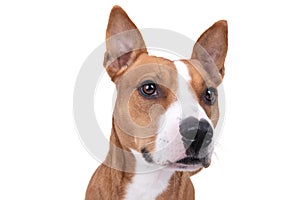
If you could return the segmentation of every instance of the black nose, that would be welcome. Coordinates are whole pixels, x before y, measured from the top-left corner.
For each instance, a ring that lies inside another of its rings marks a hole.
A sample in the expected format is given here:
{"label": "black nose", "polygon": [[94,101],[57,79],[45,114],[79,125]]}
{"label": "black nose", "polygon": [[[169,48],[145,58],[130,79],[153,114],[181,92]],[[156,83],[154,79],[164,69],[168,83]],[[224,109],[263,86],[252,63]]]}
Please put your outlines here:
{"label": "black nose", "polygon": [[180,133],[182,137],[183,142],[186,149],[186,154],[191,156],[196,155],[194,156],[198,155],[200,150],[205,148],[209,146],[209,145],[212,141],[213,135],[213,129],[207,120],[203,119],[199,120],[193,117],[188,117],[181,122],[180,127]]}

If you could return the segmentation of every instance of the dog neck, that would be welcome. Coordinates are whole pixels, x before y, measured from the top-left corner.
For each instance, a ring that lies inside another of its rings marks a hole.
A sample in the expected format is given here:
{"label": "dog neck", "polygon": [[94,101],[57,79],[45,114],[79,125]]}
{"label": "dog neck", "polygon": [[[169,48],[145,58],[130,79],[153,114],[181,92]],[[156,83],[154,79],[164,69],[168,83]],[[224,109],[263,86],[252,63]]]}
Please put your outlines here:
{"label": "dog neck", "polygon": [[132,152],[135,157],[135,168],[136,172],[132,178],[132,179],[126,190],[126,195],[125,199],[127,200],[136,199],[145,200],[149,200],[156,199],[160,195],[168,188],[170,180],[172,175],[176,172],[162,168],[153,167],[151,164],[147,163],[143,157],[138,153],[132,150]]}

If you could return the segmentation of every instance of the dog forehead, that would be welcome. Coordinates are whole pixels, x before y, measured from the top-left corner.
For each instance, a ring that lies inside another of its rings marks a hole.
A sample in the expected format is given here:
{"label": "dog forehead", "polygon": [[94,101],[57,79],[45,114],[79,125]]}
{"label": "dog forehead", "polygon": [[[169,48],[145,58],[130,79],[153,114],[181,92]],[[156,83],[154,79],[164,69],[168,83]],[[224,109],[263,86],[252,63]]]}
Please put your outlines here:
{"label": "dog forehead", "polygon": [[[189,60],[180,60],[182,64],[181,63],[182,66],[178,69],[178,66],[177,69],[182,78],[186,79],[192,87],[192,88],[196,90],[200,90],[209,87],[216,87],[216,83],[211,79],[211,77],[208,72],[204,69],[202,65],[198,60],[191,59]],[[189,75],[188,80],[186,77],[186,73],[188,72],[184,72],[185,68],[188,70]],[[182,70],[180,71],[179,69],[183,69],[183,72]]]}
{"label": "dog forehead", "polygon": [[[197,90],[198,93],[202,88],[215,85],[210,79],[210,77],[206,70],[204,69],[199,61],[191,59],[192,60],[184,60],[172,61],[168,59],[160,57],[152,56],[145,54],[142,55],[131,65],[128,68],[117,83],[118,90],[130,92],[140,86],[144,82],[149,80],[161,85],[173,92],[174,92],[178,89],[179,77],[182,77],[188,83],[192,86],[192,89]],[[175,66],[179,61],[181,67]]]}
{"label": "dog forehead", "polygon": [[133,89],[139,86],[144,82],[149,80],[166,87],[167,89],[175,90],[177,86],[177,70],[173,62],[165,58],[145,55],[141,55],[126,71],[118,81],[116,86],[120,89]]}

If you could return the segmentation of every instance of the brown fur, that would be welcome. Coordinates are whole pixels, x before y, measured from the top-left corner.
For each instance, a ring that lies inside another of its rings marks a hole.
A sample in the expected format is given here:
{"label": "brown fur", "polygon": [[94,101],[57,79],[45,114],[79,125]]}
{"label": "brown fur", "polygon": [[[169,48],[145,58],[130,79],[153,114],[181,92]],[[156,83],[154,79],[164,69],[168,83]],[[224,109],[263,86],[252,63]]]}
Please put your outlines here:
{"label": "brown fur", "polygon": [[207,88],[211,87],[216,88],[220,82],[221,81],[213,79],[209,78],[211,77],[207,71],[203,70],[203,66],[201,65],[199,61],[191,60],[187,61],[182,61],[188,66],[190,73],[190,75],[192,79],[191,84],[195,92],[196,93],[194,93],[199,102],[201,106],[206,112],[207,115],[211,120],[215,127],[216,126],[218,121],[219,115],[218,102],[217,102],[213,105],[209,105],[205,104],[201,95],[202,94],[204,93]]}
{"label": "brown fur", "polygon": [[[126,167],[133,167],[128,165],[134,165],[135,162],[133,158],[127,158],[127,161],[124,155],[120,154],[116,147],[120,148],[124,148],[121,143],[116,133],[115,127],[113,126],[110,139],[111,143],[111,147],[108,154],[104,164],[100,165],[93,175],[89,183],[86,193],[85,200],[112,200],[123,199],[125,195],[125,191],[126,187],[133,177],[133,173],[124,173]],[[124,170],[124,171],[117,170],[109,166],[116,166]]]}

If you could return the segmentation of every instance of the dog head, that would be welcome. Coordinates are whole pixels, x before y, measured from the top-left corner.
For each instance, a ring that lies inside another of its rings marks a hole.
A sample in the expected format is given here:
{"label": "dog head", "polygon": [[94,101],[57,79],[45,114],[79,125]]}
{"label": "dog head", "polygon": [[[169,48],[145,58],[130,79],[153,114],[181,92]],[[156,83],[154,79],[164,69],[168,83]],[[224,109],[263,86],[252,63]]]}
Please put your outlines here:
{"label": "dog head", "polygon": [[221,83],[224,76],[224,63],[227,51],[227,21],[218,21],[201,35],[195,44],[190,59],[173,61],[160,57],[148,55],[145,43],[140,32],[121,7],[115,6],[111,11],[106,34],[106,51],[104,61],[104,65],[109,75],[117,87],[117,97],[114,112],[113,121],[116,134],[122,149],[137,152],[142,155],[144,160],[150,164],[164,166],[178,170],[196,170],[209,165],[215,142],[214,128],[218,122],[219,116],[217,87]]}

